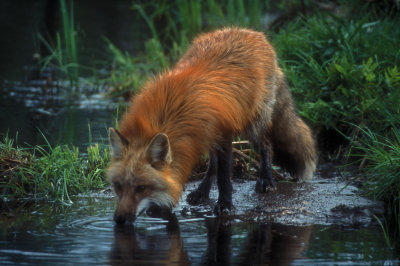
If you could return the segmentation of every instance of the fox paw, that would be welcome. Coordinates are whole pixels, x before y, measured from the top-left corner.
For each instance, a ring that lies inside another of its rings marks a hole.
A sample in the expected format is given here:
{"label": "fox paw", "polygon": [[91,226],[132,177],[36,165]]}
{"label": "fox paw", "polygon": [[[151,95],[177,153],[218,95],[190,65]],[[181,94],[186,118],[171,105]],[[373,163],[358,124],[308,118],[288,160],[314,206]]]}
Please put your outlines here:
{"label": "fox paw", "polygon": [[214,214],[217,216],[223,216],[232,215],[233,213],[233,205],[230,201],[230,203],[223,203],[219,202],[215,205],[214,210]]}
{"label": "fox paw", "polygon": [[256,193],[266,193],[271,191],[275,191],[277,189],[274,181],[272,180],[265,179],[263,178],[259,178],[256,183],[255,190]]}
{"label": "fox paw", "polygon": [[208,194],[202,193],[202,192],[198,190],[195,190],[188,194],[188,195],[186,199],[189,204],[192,205],[197,205],[205,203],[207,203],[209,199]]}

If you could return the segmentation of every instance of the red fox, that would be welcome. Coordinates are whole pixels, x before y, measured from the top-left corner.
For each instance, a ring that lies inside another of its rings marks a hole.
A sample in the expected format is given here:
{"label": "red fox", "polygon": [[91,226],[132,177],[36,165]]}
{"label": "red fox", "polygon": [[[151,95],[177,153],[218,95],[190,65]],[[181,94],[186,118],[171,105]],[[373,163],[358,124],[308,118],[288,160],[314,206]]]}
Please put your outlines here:
{"label": "red fox", "polygon": [[148,81],[137,96],[133,97],[130,107],[119,125],[119,131],[110,127],[109,134],[112,163],[107,172],[120,201],[113,219],[119,224],[132,221],[143,212],[154,206],[170,209],[178,202],[184,186],[192,171],[202,155],[208,152],[210,156],[210,163],[205,177],[199,188],[188,196],[188,201],[192,203],[200,202],[207,197],[212,181],[216,176],[219,192],[219,197],[214,211],[218,214],[232,209],[232,186],[230,178],[232,169],[232,137],[242,134],[247,136],[260,153],[262,161],[259,178],[256,183],[256,192],[262,193],[275,188],[275,183],[271,174],[271,163],[272,159],[300,180],[305,181],[311,180],[316,166],[316,151],[313,137],[309,128],[298,115],[283,74],[278,64],[274,50],[263,33],[241,28],[226,28],[196,37],[191,46],[173,68]]}

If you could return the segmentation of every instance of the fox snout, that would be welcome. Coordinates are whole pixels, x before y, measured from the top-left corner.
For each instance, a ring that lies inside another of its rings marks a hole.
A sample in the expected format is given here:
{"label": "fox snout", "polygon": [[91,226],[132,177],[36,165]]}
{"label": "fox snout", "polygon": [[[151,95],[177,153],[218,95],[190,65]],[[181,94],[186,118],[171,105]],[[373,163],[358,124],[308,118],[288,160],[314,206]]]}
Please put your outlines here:
{"label": "fox snout", "polygon": [[121,225],[126,223],[130,223],[134,222],[137,217],[141,213],[137,213],[138,209],[141,208],[139,199],[138,201],[134,195],[129,193],[126,195],[121,194],[121,196],[119,199],[118,206],[114,214],[114,220],[117,224]]}
{"label": "fox snout", "polygon": [[122,225],[126,223],[128,224],[134,222],[136,218],[136,215],[134,206],[131,204],[126,204],[128,203],[124,200],[120,200],[118,206],[118,207],[114,214],[114,220],[117,224]]}
{"label": "fox snout", "polygon": [[119,201],[117,209],[114,214],[114,220],[117,224],[121,225],[126,223],[128,224],[134,222],[138,216],[140,216],[143,212],[147,210],[150,205],[150,204],[149,200],[145,198],[140,200],[135,198],[134,195],[129,194],[129,196],[122,197]]}

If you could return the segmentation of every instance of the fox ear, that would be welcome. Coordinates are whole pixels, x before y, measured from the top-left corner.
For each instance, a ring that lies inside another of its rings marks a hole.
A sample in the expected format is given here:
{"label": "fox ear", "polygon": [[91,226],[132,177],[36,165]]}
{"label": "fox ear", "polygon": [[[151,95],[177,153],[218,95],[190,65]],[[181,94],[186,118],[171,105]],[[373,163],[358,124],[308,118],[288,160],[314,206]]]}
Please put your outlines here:
{"label": "fox ear", "polygon": [[113,128],[109,128],[109,138],[111,149],[111,157],[117,159],[121,159],[123,156],[125,150],[129,145],[129,143],[127,139],[120,133],[115,129]]}
{"label": "fox ear", "polygon": [[162,168],[165,164],[167,164],[171,163],[172,159],[170,147],[169,140],[167,135],[163,133],[158,133],[151,141],[148,147],[147,152],[147,158],[152,166],[153,168],[158,169]]}

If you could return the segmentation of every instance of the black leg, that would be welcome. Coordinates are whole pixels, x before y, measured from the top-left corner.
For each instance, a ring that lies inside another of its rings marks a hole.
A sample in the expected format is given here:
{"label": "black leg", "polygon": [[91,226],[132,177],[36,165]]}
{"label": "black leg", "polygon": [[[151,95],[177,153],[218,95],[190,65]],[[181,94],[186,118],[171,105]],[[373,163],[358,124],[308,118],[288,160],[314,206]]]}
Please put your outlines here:
{"label": "black leg", "polygon": [[190,204],[194,205],[204,203],[208,201],[209,197],[209,193],[213,182],[217,173],[218,165],[217,167],[218,161],[217,156],[215,152],[210,152],[209,155],[209,162],[208,166],[207,171],[203,180],[200,184],[198,188],[190,193],[187,197],[187,202]]}
{"label": "black leg", "polygon": [[271,161],[270,148],[267,144],[265,148],[265,146],[260,149],[261,160],[260,164],[260,168],[259,177],[256,183],[255,191],[258,193],[265,193],[268,191],[276,190],[276,185],[274,180],[272,176],[272,170]]}
{"label": "black leg", "polygon": [[233,209],[232,198],[232,184],[230,179],[232,170],[232,144],[231,137],[225,139],[226,140],[220,147],[217,151],[218,170],[217,179],[217,183],[219,191],[219,196],[217,204],[214,211],[217,215],[222,214],[228,212]]}

